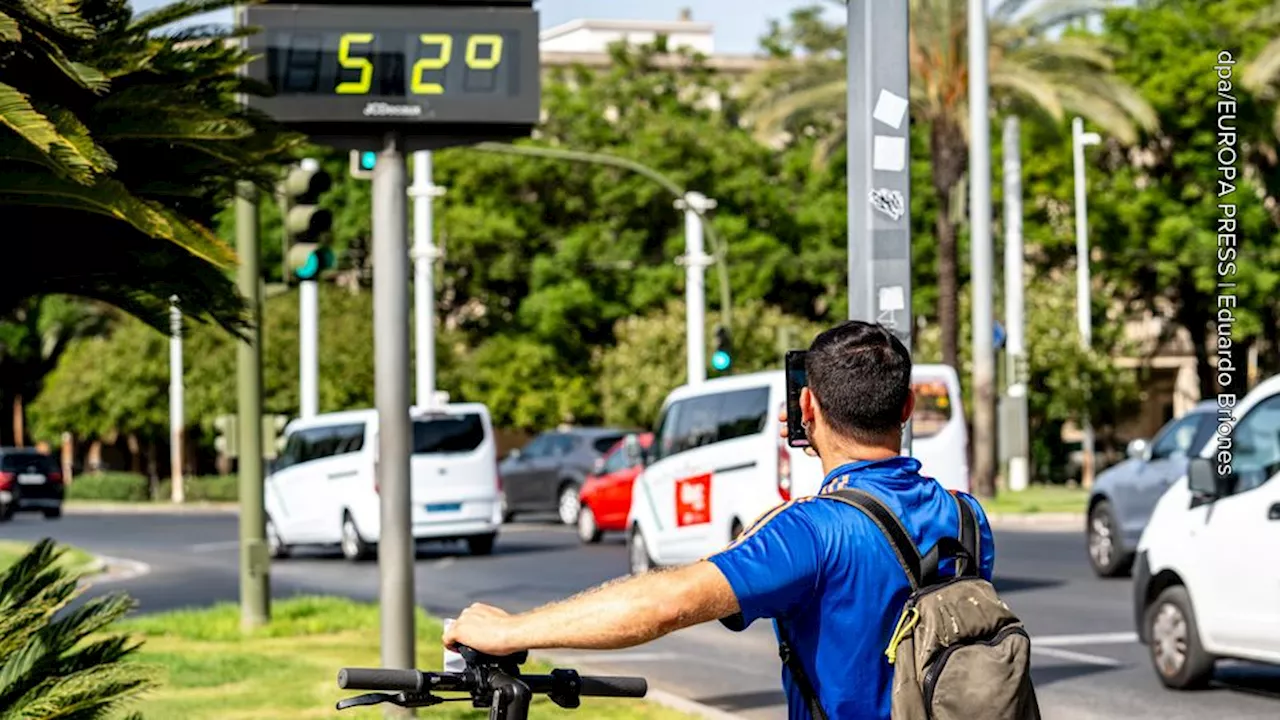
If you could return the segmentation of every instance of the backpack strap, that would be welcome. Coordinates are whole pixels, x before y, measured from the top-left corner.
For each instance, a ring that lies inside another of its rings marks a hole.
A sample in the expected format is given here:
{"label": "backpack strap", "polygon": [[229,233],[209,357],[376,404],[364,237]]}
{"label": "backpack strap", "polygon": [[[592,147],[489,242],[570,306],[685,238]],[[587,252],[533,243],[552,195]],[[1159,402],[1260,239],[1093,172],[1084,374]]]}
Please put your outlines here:
{"label": "backpack strap", "polygon": [[938,569],[941,561],[947,558],[954,558],[957,577],[980,577],[980,524],[971,506],[963,498],[953,494],[953,501],[957,504],[958,516],[958,538],[947,537],[941,538],[938,542],[922,559],[922,575],[925,583],[938,581]]}
{"label": "backpack strap", "polygon": [[827,717],[819,702],[815,689],[805,670],[801,661],[795,654],[791,647],[785,625],[781,619],[775,619],[779,634],[779,655],[784,665],[790,670],[792,677],[804,700],[813,720],[827,720]]}

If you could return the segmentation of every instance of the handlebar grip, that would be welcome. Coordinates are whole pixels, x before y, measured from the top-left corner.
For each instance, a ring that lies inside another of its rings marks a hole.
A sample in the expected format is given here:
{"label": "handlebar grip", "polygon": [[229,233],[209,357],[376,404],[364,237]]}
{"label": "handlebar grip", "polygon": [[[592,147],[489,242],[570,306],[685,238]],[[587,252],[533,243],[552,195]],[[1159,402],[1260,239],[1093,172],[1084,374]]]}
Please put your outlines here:
{"label": "handlebar grip", "polygon": [[641,698],[647,695],[647,679],[640,677],[606,676],[580,676],[581,685],[580,694],[584,696]]}
{"label": "handlebar grip", "polygon": [[337,680],[339,688],[363,690],[421,692],[426,683],[425,675],[421,671],[410,669],[378,668],[344,668],[339,671]]}

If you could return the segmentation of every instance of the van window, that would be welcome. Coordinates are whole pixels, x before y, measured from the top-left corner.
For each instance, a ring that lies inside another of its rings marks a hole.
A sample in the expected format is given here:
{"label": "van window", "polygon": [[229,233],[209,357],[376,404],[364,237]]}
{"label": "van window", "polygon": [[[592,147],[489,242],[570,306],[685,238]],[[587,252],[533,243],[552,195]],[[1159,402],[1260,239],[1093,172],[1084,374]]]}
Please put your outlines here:
{"label": "van window", "polygon": [[480,446],[485,438],[484,425],[480,414],[470,414],[442,416],[415,420],[413,424],[413,453],[418,455],[425,454],[441,454],[470,452]]}
{"label": "van window", "polygon": [[951,420],[953,409],[950,399],[948,387],[944,381],[919,381],[912,384],[916,399],[911,421],[912,438],[917,439],[927,438],[936,435],[944,429]]}
{"label": "van window", "polygon": [[[1274,395],[1261,402],[1236,424],[1231,435],[1232,447],[1232,472],[1236,479],[1233,493],[1243,492],[1259,487],[1280,471],[1280,395]],[[1221,438],[1214,438],[1215,449],[1221,446]]]}
{"label": "van window", "polygon": [[364,445],[365,426],[362,422],[352,424],[316,427],[299,430],[290,435],[276,465],[277,470],[290,466],[360,451]]}
{"label": "van window", "polygon": [[665,415],[656,445],[660,443],[662,457],[667,457],[699,447],[756,434],[762,431],[767,424],[769,388],[753,388],[745,390],[699,396],[673,403]]}

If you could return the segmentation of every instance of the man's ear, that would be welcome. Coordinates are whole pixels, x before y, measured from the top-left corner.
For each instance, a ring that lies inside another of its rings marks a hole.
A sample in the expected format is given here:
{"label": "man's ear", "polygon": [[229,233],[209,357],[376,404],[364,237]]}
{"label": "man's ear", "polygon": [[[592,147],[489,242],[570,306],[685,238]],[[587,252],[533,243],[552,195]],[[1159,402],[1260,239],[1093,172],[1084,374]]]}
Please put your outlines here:
{"label": "man's ear", "polygon": [[909,420],[913,413],[916,399],[916,397],[913,389],[909,389],[907,399],[904,408],[904,413],[901,422],[905,423]]}
{"label": "man's ear", "polygon": [[809,388],[806,386],[801,388],[800,398],[801,418],[804,423],[810,423],[814,420],[817,410],[817,404],[816,399]]}

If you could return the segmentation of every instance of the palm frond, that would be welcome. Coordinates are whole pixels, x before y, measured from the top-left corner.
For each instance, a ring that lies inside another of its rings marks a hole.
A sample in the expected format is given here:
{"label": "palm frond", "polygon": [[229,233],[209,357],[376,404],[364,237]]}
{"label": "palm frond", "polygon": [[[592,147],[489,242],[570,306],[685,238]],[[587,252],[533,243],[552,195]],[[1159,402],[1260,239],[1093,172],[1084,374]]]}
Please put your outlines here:
{"label": "palm frond", "polygon": [[48,159],[49,166],[80,183],[89,183],[94,175],[105,170],[109,167],[105,153],[96,153],[96,146],[87,145],[83,137],[75,139],[61,132],[53,120],[37,110],[27,95],[11,85],[0,82],[0,124],[6,127]]}
{"label": "palm frond", "polygon": [[17,20],[7,13],[0,11],[0,43],[7,42],[12,43],[20,41],[22,38],[21,28]]}
{"label": "palm frond", "polygon": [[129,31],[134,34],[150,33],[161,28],[204,14],[240,5],[257,4],[260,0],[194,0],[179,0],[139,14],[129,26]]}

